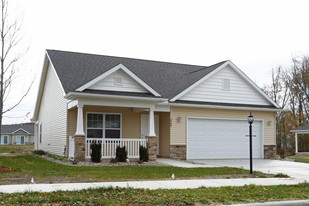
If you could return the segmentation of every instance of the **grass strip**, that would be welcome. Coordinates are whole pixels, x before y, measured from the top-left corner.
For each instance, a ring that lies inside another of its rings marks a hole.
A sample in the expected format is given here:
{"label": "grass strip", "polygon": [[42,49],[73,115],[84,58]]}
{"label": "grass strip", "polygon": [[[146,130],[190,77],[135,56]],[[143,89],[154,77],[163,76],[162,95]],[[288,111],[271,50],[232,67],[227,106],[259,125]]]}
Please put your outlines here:
{"label": "grass strip", "polygon": [[163,189],[156,190],[124,188],[103,188],[75,191],[62,191],[47,193],[33,192],[9,194],[0,193],[0,204],[3,205],[59,205],[202,205],[227,204],[261,202],[286,200],[305,199],[309,199],[309,182],[296,185],[262,186],[248,185],[241,187],[200,188],[196,189],[177,189],[169,190]]}
{"label": "grass strip", "polygon": [[[172,174],[175,174],[176,178],[189,178],[198,177],[200,178],[209,176],[224,175],[232,175],[239,174],[244,177],[249,174],[248,170],[236,168],[223,167],[215,168],[185,168],[166,166],[129,166],[107,167],[72,166],[68,166],[55,163],[33,155],[21,155],[23,156],[7,157],[0,157],[0,165],[13,168],[19,168],[21,172],[9,173],[0,175],[0,180],[3,179],[17,176],[34,177],[36,182],[49,182],[49,179],[54,177],[70,179],[77,183],[79,179],[100,180],[134,180],[157,179],[170,179]],[[257,176],[265,177],[262,173],[256,172]]]}

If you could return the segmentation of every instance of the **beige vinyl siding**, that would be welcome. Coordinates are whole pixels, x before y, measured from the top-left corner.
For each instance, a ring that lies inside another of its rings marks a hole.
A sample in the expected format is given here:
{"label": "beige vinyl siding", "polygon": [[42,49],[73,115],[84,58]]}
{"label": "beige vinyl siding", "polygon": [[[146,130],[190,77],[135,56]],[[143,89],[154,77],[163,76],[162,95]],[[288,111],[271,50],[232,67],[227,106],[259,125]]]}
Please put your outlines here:
{"label": "beige vinyl siding", "polygon": [[159,129],[160,127],[159,134],[159,156],[164,157],[169,157],[170,155],[170,149],[169,151],[170,143],[170,113],[168,112],[163,112],[159,113]]}
{"label": "beige vinyl siding", "polygon": [[[63,155],[64,149],[66,142],[66,132],[67,124],[66,126],[67,112],[67,101],[64,97],[64,92],[62,88],[54,70],[50,64],[47,70],[46,78],[43,91],[42,93],[41,102],[39,110],[38,119],[39,124],[42,123],[42,143],[38,143],[38,148],[53,154],[59,155]],[[39,136],[38,139],[39,142]]]}
{"label": "beige vinyl siding", "polygon": [[[270,102],[268,101],[260,94],[246,81],[230,67],[227,66],[212,76],[211,78],[207,79],[199,85],[184,95],[178,100],[201,101],[210,102],[233,103],[243,104],[266,105],[270,105]],[[223,85],[224,80],[230,80],[230,90],[224,90]]]}
{"label": "beige vinyl siding", "polygon": [[[250,111],[242,110],[217,109],[198,108],[183,107],[171,107],[171,116],[172,120],[171,135],[171,145],[186,145],[186,137],[187,117],[198,117],[217,118],[240,119],[246,119]],[[261,111],[253,111],[254,119],[264,120],[264,145],[276,145],[275,130],[275,124],[276,126],[275,117],[275,112]],[[177,119],[180,115],[183,117],[180,123]],[[268,124],[269,120],[272,121],[271,125]],[[254,127],[254,122],[253,125]]]}
{"label": "beige vinyl siding", "polygon": [[[85,105],[83,109],[84,113],[83,112],[84,122],[84,131],[86,134],[86,118],[87,112],[110,113],[116,113],[121,114],[122,120],[122,138],[140,138],[141,136],[141,125],[140,127],[141,119],[141,113],[135,112],[134,113],[132,108],[114,107],[91,106],[90,106]],[[72,109],[68,114],[69,115],[68,120],[69,118],[68,127],[68,136],[72,136],[75,134],[76,130],[76,123],[77,111],[76,109]]]}
{"label": "beige vinyl siding", "polygon": [[[89,89],[104,90],[115,91],[119,91],[134,92],[147,93],[148,91],[141,86],[134,80],[123,71],[119,70],[111,74],[95,84],[90,87],[89,88]],[[121,78],[122,80],[122,84],[115,84],[115,78]]]}

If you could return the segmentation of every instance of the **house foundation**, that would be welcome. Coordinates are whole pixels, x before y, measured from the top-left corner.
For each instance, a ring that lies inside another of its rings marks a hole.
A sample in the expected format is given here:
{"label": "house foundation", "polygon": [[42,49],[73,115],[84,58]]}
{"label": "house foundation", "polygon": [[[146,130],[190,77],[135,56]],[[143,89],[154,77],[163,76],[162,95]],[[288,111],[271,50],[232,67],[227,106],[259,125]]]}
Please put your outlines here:
{"label": "house foundation", "polygon": [[170,158],[173,159],[178,159],[185,160],[186,158],[186,145],[170,145]]}
{"label": "house foundation", "polygon": [[148,153],[149,159],[151,161],[155,161],[157,157],[157,137],[155,136],[149,136],[147,137],[148,139],[147,145],[148,149]]}
{"label": "house foundation", "polygon": [[276,145],[264,145],[264,159],[275,159],[276,157]]}

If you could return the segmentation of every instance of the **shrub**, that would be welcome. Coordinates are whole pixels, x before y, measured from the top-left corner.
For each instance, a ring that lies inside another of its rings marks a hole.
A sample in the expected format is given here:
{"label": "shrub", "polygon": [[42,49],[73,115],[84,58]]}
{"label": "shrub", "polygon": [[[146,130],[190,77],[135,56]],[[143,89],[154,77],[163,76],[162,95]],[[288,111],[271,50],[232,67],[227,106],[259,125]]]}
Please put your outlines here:
{"label": "shrub", "polygon": [[101,160],[101,144],[93,143],[92,143],[90,147],[91,147],[91,161],[93,162],[97,162],[98,164]]}
{"label": "shrub", "polygon": [[46,155],[47,153],[45,151],[41,150],[34,150],[33,153],[37,155]]}
{"label": "shrub", "polygon": [[148,148],[141,145],[140,145],[139,149],[139,153],[140,157],[139,156],[140,161],[145,162],[147,162],[149,159],[148,152]]}
{"label": "shrub", "polygon": [[117,161],[122,162],[126,162],[127,158],[127,152],[125,146],[123,147],[117,146],[116,151],[116,157]]}

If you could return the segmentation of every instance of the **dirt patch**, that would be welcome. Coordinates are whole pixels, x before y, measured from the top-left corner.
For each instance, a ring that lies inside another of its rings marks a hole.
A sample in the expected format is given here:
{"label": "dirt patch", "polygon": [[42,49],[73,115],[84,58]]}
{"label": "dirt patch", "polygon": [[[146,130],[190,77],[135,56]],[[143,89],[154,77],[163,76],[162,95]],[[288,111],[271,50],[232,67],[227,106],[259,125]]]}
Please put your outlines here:
{"label": "dirt patch", "polygon": [[0,165],[0,173],[11,172],[16,172],[21,170],[18,168],[12,168]]}

